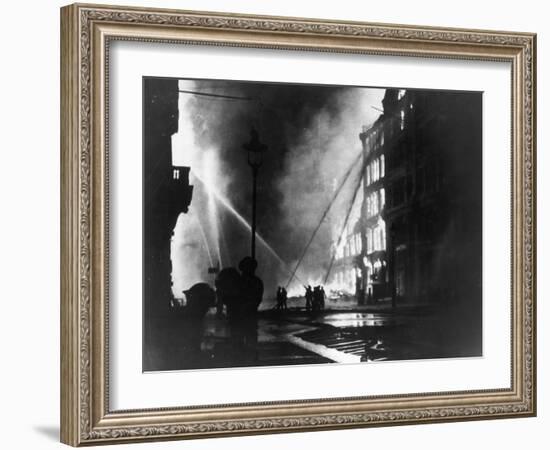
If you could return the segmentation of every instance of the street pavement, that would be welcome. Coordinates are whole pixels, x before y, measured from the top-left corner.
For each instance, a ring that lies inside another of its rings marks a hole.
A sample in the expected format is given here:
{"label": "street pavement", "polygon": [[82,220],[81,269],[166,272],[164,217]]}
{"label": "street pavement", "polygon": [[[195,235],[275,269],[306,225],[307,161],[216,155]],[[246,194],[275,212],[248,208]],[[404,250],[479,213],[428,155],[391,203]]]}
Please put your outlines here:
{"label": "street pavement", "polygon": [[[328,304],[329,309],[314,314],[301,307],[294,307],[284,311],[268,310],[260,311],[258,322],[258,346],[257,359],[254,366],[332,363],[353,363],[402,359],[434,358],[448,356],[449,352],[444,348],[442,341],[434,340],[431,332],[435,318],[429,309],[420,307],[404,307],[392,309],[389,301],[376,305],[335,308]],[[229,345],[229,329],[225,319],[212,316],[207,316],[205,336],[203,343],[204,350],[212,353],[214,358]],[[218,358],[222,365],[231,366],[231,361],[223,362],[223,358]]]}
{"label": "street pavement", "polygon": [[236,349],[227,318],[210,311],[204,319],[204,329],[200,336],[198,353],[185,348],[189,343],[184,334],[184,326],[181,322],[175,321],[163,324],[163,338],[144,357],[150,357],[152,370],[168,370],[266,366],[279,366],[336,363],[351,363],[475,356],[481,356],[481,351],[465,344],[468,330],[449,314],[430,306],[414,306],[398,305],[393,309],[389,300],[373,305],[357,305],[353,302],[327,302],[325,310],[313,313],[307,310],[298,301],[289,303],[290,309],[282,311],[267,308],[258,312],[258,338],[252,352],[254,356],[243,358]]}

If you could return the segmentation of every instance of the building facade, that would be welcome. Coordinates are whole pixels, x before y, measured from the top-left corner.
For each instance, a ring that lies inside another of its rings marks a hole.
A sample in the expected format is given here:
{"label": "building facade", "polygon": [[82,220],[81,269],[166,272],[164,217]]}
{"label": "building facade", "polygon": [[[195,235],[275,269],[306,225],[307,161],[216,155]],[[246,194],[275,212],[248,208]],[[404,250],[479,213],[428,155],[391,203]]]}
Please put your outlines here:
{"label": "building facade", "polygon": [[348,293],[355,293],[359,303],[374,303],[384,300],[403,305],[459,303],[467,310],[469,303],[475,310],[481,303],[482,249],[482,93],[420,90],[387,89],[382,102],[383,112],[370,128],[364,128],[359,135],[363,150],[361,207],[354,206],[354,211],[335,249],[334,283]]}
{"label": "building facade", "polygon": [[170,79],[145,78],[143,82],[144,107],[143,190],[143,261],[144,333],[145,345],[151,341],[154,330],[161,329],[155,324],[157,320],[162,320],[169,312],[170,301],[173,300],[172,287],[171,240],[178,215],[187,212],[192,198],[193,187],[189,185],[189,167],[178,167],[172,165],[172,135],[178,131],[178,81]]}
{"label": "building facade", "polygon": [[417,304],[429,304],[454,301],[458,298],[481,298],[481,266],[482,196],[481,93],[387,89],[383,102],[384,113],[380,120],[384,122],[385,135],[384,148],[386,167],[385,187],[387,200],[382,215],[386,225],[386,236],[389,294],[396,303]]}
{"label": "building facade", "polygon": [[385,144],[387,123],[381,115],[378,120],[368,129],[364,128],[359,136],[363,151],[363,200],[360,223],[361,229],[361,235],[363,243],[360,264],[362,275],[358,292],[360,304],[364,301],[370,303],[383,298],[387,296],[387,288],[386,225],[383,215],[386,201],[386,192],[385,183],[386,177]]}
{"label": "building facade", "polygon": [[361,266],[361,256],[363,252],[363,241],[361,223],[361,213],[363,190],[363,181],[361,181],[361,185],[358,189],[346,222],[346,217],[340,218],[340,220],[335,222],[333,240],[334,244],[332,249],[334,261],[334,267],[329,267],[332,273],[331,284],[335,287],[331,290],[337,291],[339,294],[360,296],[360,291],[363,286],[363,272]]}

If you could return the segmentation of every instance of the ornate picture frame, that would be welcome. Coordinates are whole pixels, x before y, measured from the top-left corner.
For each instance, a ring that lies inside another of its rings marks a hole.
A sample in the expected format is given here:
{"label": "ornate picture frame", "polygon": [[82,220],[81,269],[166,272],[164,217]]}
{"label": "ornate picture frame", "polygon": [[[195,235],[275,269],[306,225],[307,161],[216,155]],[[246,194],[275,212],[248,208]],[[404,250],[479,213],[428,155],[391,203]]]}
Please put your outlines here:
{"label": "ornate picture frame", "polygon": [[[536,36],[530,33],[439,28],[218,13],[75,4],[61,8],[61,441],[72,446],[159,440],[318,430],[532,416],[536,414]],[[108,74],[110,45],[116,41],[126,41],[282,50],[471,61],[509,62],[511,69],[511,149],[503,157],[511,156],[511,212],[510,241],[501,244],[511,247],[510,345],[510,387],[503,388],[311,399],[294,399],[279,401],[238,402],[229,404],[114,410],[110,407],[109,366],[109,224],[109,83]]]}

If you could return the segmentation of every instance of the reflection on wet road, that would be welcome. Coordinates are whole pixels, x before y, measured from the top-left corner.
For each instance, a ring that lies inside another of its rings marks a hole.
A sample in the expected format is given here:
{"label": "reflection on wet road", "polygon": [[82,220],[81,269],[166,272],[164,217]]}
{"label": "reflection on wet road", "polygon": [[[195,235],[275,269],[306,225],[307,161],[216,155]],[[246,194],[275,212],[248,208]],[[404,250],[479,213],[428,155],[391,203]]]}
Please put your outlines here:
{"label": "reflection on wet road", "polygon": [[[406,360],[472,356],[482,354],[466,347],[454,344],[452,331],[448,323],[440,323],[437,315],[427,310],[407,310],[403,309],[396,311],[329,311],[315,314],[301,310],[293,310],[283,314],[275,312],[264,312],[258,315],[257,357],[251,366],[271,366],[304,365],[328,363],[354,363],[393,360]],[[231,353],[231,338],[227,320],[209,313],[205,319],[203,339],[201,345],[201,359],[193,365],[183,356],[179,356],[178,349],[186,343],[182,341],[181,324],[174,322],[172,338],[163,344],[167,355],[166,360],[154,361],[159,370],[175,370],[179,369],[237,367]]]}
{"label": "reflection on wet road", "polygon": [[396,324],[396,319],[380,313],[337,313],[333,314],[330,314],[316,320],[316,322],[333,326],[333,327],[342,328],[346,327],[355,328],[364,327],[387,326]]}
{"label": "reflection on wet road", "polygon": [[312,329],[291,333],[291,340],[297,345],[337,362],[343,362],[378,361],[400,359],[414,359],[432,357],[441,352],[426,336],[425,330],[429,328],[429,323],[417,317],[413,319],[403,316],[380,313],[353,312],[328,314],[314,319],[309,324],[319,325]]}

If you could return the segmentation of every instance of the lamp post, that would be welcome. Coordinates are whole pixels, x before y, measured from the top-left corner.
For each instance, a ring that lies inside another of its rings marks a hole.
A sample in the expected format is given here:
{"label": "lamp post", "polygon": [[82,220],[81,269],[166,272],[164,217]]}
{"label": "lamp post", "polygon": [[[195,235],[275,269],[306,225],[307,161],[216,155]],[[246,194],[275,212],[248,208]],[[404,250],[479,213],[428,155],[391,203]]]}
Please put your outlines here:
{"label": "lamp post", "polygon": [[250,142],[243,144],[243,148],[247,151],[247,161],[252,170],[252,209],[251,232],[251,257],[255,260],[255,249],[256,227],[256,214],[257,192],[257,177],[259,169],[263,162],[263,152],[267,149],[266,145],[260,142],[258,133],[256,129],[252,128],[250,132]]}

